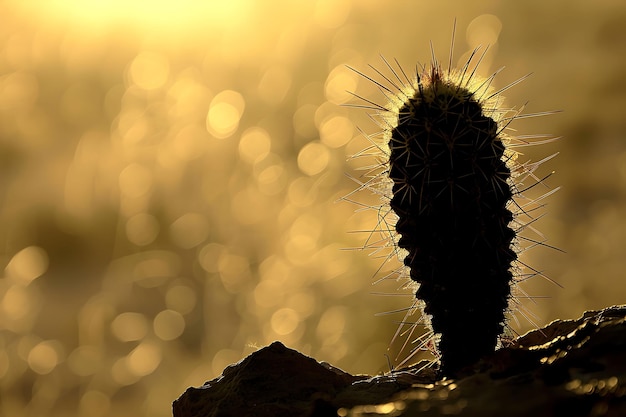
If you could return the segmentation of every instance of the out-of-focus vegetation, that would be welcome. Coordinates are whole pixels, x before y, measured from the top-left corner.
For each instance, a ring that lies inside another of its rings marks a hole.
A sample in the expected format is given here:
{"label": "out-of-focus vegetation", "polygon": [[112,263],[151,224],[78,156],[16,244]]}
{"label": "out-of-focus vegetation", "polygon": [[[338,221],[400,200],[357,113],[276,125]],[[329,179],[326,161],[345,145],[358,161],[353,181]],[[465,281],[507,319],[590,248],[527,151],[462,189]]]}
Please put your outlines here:
{"label": "out-of-focus vegetation", "polygon": [[[0,4],[0,224],[2,275],[0,279],[0,416],[168,416],[171,402],[189,385],[200,385],[256,348],[275,340],[356,373],[387,371],[386,348],[402,315],[375,317],[376,313],[407,307],[411,297],[375,297],[371,292],[397,291],[398,284],[377,288],[370,285],[382,259],[345,248],[363,246],[366,235],[348,232],[374,228],[377,214],[337,200],[357,187],[345,174],[361,175],[346,159],[366,144],[355,126],[370,132],[376,128],[361,110],[340,106],[353,100],[346,89],[381,102],[382,94],[344,65],[366,70],[369,63],[381,67],[378,54],[397,58],[407,68],[430,59],[429,39],[442,61],[446,63],[454,18],[458,19],[454,59],[462,63],[475,45],[491,45],[480,70],[486,76],[504,64],[508,68],[495,79],[500,87],[531,71],[534,76],[506,93],[507,104],[518,107],[528,101],[527,112],[562,109],[563,114],[517,122],[518,134],[549,133],[566,138],[556,143],[529,149],[526,157],[535,160],[560,150],[561,154],[541,170],[557,170],[547,184],[564,188],[549,200],[546,216],[533,225],[567,254],[540,248],[526,252],[523,259],[564,286],[564,290],[537,277],[523,287],[531,294],[552,297],[525,302],[536,324],[577,316],[584,310],[624,302],[626,182],[626,57],[626,8],[621,1],[527,2],[443,2],[358,0],[276,1],[137,1],[15,0]],[[512,328],[520,333],[535,326],[522,318]],[[363,204],[379,204],[375,196],[362,195]]]}

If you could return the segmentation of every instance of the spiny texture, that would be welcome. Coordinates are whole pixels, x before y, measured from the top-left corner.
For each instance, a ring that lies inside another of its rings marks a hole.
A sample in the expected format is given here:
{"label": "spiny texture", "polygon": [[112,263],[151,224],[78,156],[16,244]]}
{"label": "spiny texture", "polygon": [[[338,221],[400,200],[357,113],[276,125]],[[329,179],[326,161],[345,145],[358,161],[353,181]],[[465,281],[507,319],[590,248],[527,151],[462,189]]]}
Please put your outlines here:
{"label": "spiny texture", "polygon": [[[539,179],[534,171],[556,153],[537,162],[518,162],[519,148],[552,142],[558,138],[544,134],[509,136],[505,132],[516,119],[548,115],[554,112],[520,114],[522,110],[503,107],[501,93],[521,82],[523,77],[494,92],[491,84],[500,69],[485,79],[475,74],[486,50],[478,57],[478,47],[459,70],[451,69],[452,57],[450,53],[448,70],[442,71],[434,56],[430,66],[418,66],[410,78],[397,61],[395,67],[383,58],[389,76],[371,66],[382,82],[353,69],[358,74],[375,85],[385,95],[386,103],[380,104],[355,94],[365,104],[355,105],[369,110],[381,130],[366,137],[372,145],[353,156],[374,161],[364,165],[366,181],[357,180],[361,186],[356,190],[367,190],[380,196],[383,205],[365,205],[378,213],[378,224],[369,234],[363,249],[370,249],[387,262],[395,258],[403,262],[404,266],[390,273],[381,268],[382,276],[377,282],[392,278],[406,281],[405,287],[415,290],[416,297],[408,308],[399,309],[406,314],[391,342],[405,338],[396,360],[403,366],[420,350],[429,350],[439,359],[441,376],[455,376],[463,368],[494,351],[507,325],[505,319],[512,311],[526,315],[520,299],[528,297],[518,284],[541,273],[517,259],[519,254],[535,246],[546,246],[544,237],[532,226],[543,206],[542,200],[559,189],[550,189],[537,197],[525,196],[525,192],[543,183],[551,174]],[[419,309],[423,313],[416,321],[412,317]],[[529,231],[540,238],[528,236]],[[426,333],[418,331],[424,325]]]}
{"label": "spiny texture", "polygon": [[410,270],[410,278],[419,284],[416,296],[425,303],[424,312],[429,315],[433,331],[440,336],[438,343],[442,374],[450,375],[494,350],[499,336],[502,332],[513,279],[511,267],[517,256],[511,246],[516,233],[508,226],[514,217],[508,207],[513,195],[509,184],[510,172],[497,121],[486,114],[474,92],[441,77],[439,68],[433,67],[430,73],[418,79],[418,85],[413,96],[408,98],[398,112],[397,126],[392,129],[389,144],[389,176],[393,183],[390,205],[398,217],[396,230],[400,237],[396,244],[408,252],[403,262]]}

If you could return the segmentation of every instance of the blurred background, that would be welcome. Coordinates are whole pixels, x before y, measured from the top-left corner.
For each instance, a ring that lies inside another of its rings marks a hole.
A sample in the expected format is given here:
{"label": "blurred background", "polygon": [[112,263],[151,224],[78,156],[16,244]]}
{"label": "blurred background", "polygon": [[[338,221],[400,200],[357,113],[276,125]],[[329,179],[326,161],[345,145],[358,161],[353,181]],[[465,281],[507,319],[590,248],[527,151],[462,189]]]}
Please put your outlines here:
{"label": "blurred background", "polygon": [[[362,247],[368,235],[349,232],[375,228],[376,210],[359,211],[359,206],[339,200],[358,186],[346,174],[358,177],[363,162],[346,160],[367,145],[356,127],[372,133],[377,129],[364,111],[341,105],[355,102],[346,89],[382,103],[381,93],[345,65],[374,74],[368,65],[384,68],[379,55],[397,59],[407,70],[430,60],[430,40],[440,60],[447,63],[454,19],[457,25],[453,64],[462,64],[476,45],[491,45],[479,72],[485,76],[506,65],[494,83],[497,89],[532,71],[531,78],[505,93],[507,104],[530,113],[563,109],[561,114],[519,121],[513,126],[519,134],[551,134],[564,137],[556,143],[524,149],[523,159],[536,161],[558,151],[560,156],[539,168],[539,177],[556,170],[546,185],[563,188],[549,199],[545,217],[534,224],[562,253],[541,247],[525,252],[522,259],[563,286],[535,277],[523,289],[539,299],[523,301],[532,322],[520,315],[510,326],[519,334],[558,318],[577,318],[583,311],[625,302],[626,236],[626,116],[626,6],[623,1],[517,2],[475,1],[470,6],[456,2],[353,0],[280,1],[6,0],[0,3],[0,265],[0,416],[170,416],[171,402],[187,388],[219,376],[225,366],[276,340],[353,373],[381,373],[398,360],[386,349],[403,315],[376,315],[410,305],[412,296],[382,297],[373,292],[400,292],[397,281],[371,286],[376,278],[398,266],[366,251],[345,249]],[[364,192],[354,197],[365,205],[379,205],[377,197]]]}

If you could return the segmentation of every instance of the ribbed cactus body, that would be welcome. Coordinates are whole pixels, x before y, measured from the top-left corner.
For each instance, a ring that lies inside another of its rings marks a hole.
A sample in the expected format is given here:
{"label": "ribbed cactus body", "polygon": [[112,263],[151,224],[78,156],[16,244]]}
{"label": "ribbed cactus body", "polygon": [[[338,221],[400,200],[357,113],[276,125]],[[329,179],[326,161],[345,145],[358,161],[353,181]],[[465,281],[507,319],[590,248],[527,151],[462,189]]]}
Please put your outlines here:
{"label": "ribbed cactus body", "polygon": [[[372,77],[358,71],[354,71],[375,85],[387,99],[381,104],[355,94],[365,104],[356,106],[368,108],[381,130],[366,137],[372,145],[353,156],[375,161],[364,166],[366,180],[358,180],[360,187],[380,196],[383,205],[370,207],[378,213],[378,224],[371,232],[363,249],[370,249],[387,260],[398,259],[404,263],[403,267],[391,273],[381,267],[382,277],[377,282],[390,278],[407,279],[404,287],[413,289],[416,296],[409,308],[399,309],[406,314],[391,342],[405,338],[397,359],[403,365],[421,350],[429,350],[438,357],[442,376],[453,376],[495,350],[503,335],[509,313],[517,311],[527,315],[519,297],[528,297],[519,286],[520,282],[542,274],[518,259],[518,254],[530,248],[544,245],[545,238],[533,227],[543,206],[543,199],[559,189],[549,189],[544,182],[551,174],[538,178],[535,170],[556,153],[537,162],[519,162],[520,148],[551,142],[558,139],[546,134],[510,136],[509,125],[517,119],[548,115],[554,111],[520,115],[522,110],[504,107],[501,93],[521,82],[525,76],[496,91],[491,85],[499,71],[484,79],[476,74],[483,56],[475,49],[460,70],[451,69],[452,55],[447,70],[443,71],[434,56],[430,65],[417,66],[414,73],[407,73],[396,60],[392,66],[384,57],[385,73],[371,66],[378,76]],[[523,194],[538,185],[545,186],[548,191],[533,198]],[[426,333],[419,333],[419,326],[426,326]],[[412,317],[417,311],[423,312],[418,319]]]}
{"label": "ribbed cactus body", "polygon": [[513,278],[511,267],[517,256],[511,245],[516,233],[509,226],[513,216],[508,207],[513,195],[509,182],[510,172],[498,122],[487,113],[473,91],[442,78],[438,68],[433,67],[429,75],[420,77],[413,96],[408,98],[398,112],[397,126],[392,129],[389,141],[389,177],[393,182],[393,196],[389,204],[398,217],[396,230],[400,237],[396,244],[408,252],[404,262],[410,270],[410,278],[419,284],[416,296],[425,303],[424,312],[429,316],[434,333],[439,335],[438,348],[441,359],[441,369],[444,374],[451,374],[494,350],[499,336],[502,332]]}

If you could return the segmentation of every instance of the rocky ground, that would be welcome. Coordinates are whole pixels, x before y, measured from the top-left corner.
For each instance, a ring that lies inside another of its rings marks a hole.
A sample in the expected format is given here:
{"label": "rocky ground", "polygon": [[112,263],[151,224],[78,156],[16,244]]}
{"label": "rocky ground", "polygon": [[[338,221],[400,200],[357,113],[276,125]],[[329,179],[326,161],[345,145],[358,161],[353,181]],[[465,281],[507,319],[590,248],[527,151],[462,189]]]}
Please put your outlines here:
{"label": "rocky ground", "polygon": [[517,338],[512,345],[502,348],[461,373],[456,379],[439,379],[435,369],[418,365],[382,376],[351,375],[326,363],[322,363],[276,342],[253,353],[241,361],[226,368],[221,376],[198,387],[188,388],[173,404],[173,417],[254,416],[258,417],[305,416],[313,417],[360,416],[437,416],[446,415],[469,416],[534,416],[626,416],[626,305],[610,307],[600,311],[588,311],[578,320],[558,320],[541,329],[535,330]]}

